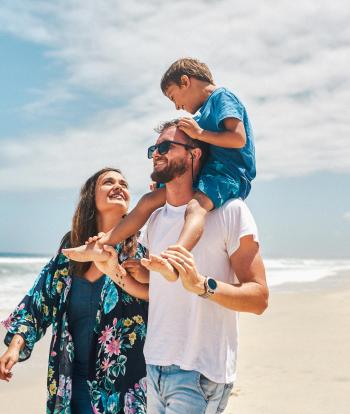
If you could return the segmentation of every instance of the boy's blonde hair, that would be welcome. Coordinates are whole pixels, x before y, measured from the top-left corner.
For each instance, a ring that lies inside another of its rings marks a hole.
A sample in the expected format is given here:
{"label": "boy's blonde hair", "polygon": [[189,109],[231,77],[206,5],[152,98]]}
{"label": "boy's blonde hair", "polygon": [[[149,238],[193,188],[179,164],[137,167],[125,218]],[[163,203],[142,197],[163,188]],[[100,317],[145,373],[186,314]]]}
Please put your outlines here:
{"label": "boy's blonde hair", "polygon": [[214,85],[213,77],[207,65],[199,60],[190,58],[182,58],[174,62],[168,69],[162,77],[160,86],[163,93],[165,94],[168,87],[172,84],[181,85],[181,77],[184,75],[195,78],[199,80],[207,82]]}

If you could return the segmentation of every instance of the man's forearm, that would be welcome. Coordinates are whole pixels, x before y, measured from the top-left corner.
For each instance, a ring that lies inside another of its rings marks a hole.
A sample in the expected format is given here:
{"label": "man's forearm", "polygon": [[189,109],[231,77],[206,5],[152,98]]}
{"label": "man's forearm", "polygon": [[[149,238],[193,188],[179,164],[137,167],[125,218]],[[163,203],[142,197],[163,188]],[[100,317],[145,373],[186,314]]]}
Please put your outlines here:
{"label": "man's forearm", "polygon": [[233,285],[223,282],[217,281],[217,287],[214,294],[208,299],[226,308],[241,312],[245,312],[257,314],[262,314],[268,305],[268,288],[255,282],[248,282],[241,284]]}
{"label": "man's forearm", "polygon": [[[202,300],[210,300],[226,308],[240,312],[244,312],[260,314],[267,308],[268,302],[268,288],[264,285],[252,281],[234,285],[216,280],[217,283],[217,287],[214,294]],[[198,275],[198,282],[192,287],[191,291],[198,295],[205,293],[204,283],[206,278],[202,275]]]}

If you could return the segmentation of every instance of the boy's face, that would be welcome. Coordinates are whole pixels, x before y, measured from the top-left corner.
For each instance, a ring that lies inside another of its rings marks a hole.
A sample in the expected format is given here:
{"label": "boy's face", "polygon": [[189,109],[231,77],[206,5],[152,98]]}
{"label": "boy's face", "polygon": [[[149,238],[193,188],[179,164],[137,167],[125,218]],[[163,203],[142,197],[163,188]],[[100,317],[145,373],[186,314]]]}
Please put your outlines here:
{"label": "boy's face", "polygon": [[190,84],[185,83],[185,84],[179,86],[173,83],[166,89],[165,95],[174,103],[177,110],[184,110],[192,114],[196,113],[198,107],[193,100],[193,95]]}

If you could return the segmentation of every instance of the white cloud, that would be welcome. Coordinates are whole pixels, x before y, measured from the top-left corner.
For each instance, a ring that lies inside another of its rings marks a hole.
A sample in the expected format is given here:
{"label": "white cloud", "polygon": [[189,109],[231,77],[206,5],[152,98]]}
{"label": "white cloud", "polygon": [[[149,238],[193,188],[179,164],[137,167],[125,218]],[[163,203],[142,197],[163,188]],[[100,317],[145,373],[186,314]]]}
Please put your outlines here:
{"label": "white cloud", "polygon": [[214,3],[203,0],[167,2],[153,0],[142,4],[137,1],[104,0],[98,2],[62,0],[49,5],[43,1],[32,1],[29,5],[19,0],[3,1],[0,11],[0,30],[48,47],[47,58],[59,61],[67,69],[60,89],[43,90],[36,101],[24,109],[31,112],[55,106],[55,102],[73,98],[74,90],[85,90],[93,94],[118,98],[124,104],[115,110],[99,114],[87,124],[63,131],[59,134],[49,134],[37,137],[29,134],[26,140],[6,140],[2,145],[1,187],[11,186],[11,177],[22,171],[27,186],[76,186],[86,176],[86,172],[111,162],[127,169],[138,187],[145,187],[148,180],[147,163],[144,157],[145,147],[153,138],[152,128],[159,120],[177,115],[159,91],[160,76],[173,60],[181,56],[196,56],[208,63],[218,82],[232,88],[247,105],[256,135],[259,178],[266,179],[278,177],[303,175],[318,171],[350,172],[349,122],[345,109],[350,107],[350,82],[347,69],[350,62],[350,32],[346,1],[311,0],[293,5],[290,1],[269,2],[220,0]]}
{"label": "white cloud", "polygon": [[346,212],[343,214],[343,218],[345,221],[349,221],[350,223],[350,211],[347,212]]}

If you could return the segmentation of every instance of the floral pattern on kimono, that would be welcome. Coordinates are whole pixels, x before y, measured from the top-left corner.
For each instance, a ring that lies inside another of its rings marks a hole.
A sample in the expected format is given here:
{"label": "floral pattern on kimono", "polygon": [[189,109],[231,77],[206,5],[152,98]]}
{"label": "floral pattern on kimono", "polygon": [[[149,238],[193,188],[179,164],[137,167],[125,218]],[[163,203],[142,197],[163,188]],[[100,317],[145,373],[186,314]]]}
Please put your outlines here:
{"label": "floral pattern on kimono", "polygon": [[[143,346],[145,341],[148,306],[147,302],[131,297],[110,279],[106,277],[97,314],[89,361],[89,379],[88,383],[93,411],[100,414],[135,413],[146,413],[145,361],[143,354]],[[74,357],[74,346],[68,323],[67,310],[72,279],[68,273],[69,261],[64,255],[58,253],[42,270],[33,286],[14,311],[3,323],[8,332],[4,342],[8,346],[15,334],[21,335],[26,343],[20,354],[20,362],[29,358],[36,342],[42,338],[48,327],[52,325],[52,338],[50,346],[47,382],[47,414],[71,414],[70,403],[72,392],[72,373]],[[135,258],[143,258],[145,251],[139,244]],[[120,260],[124,261],[127,257],[119,255]],[[115,248],[120,254],[120,245]]]}

